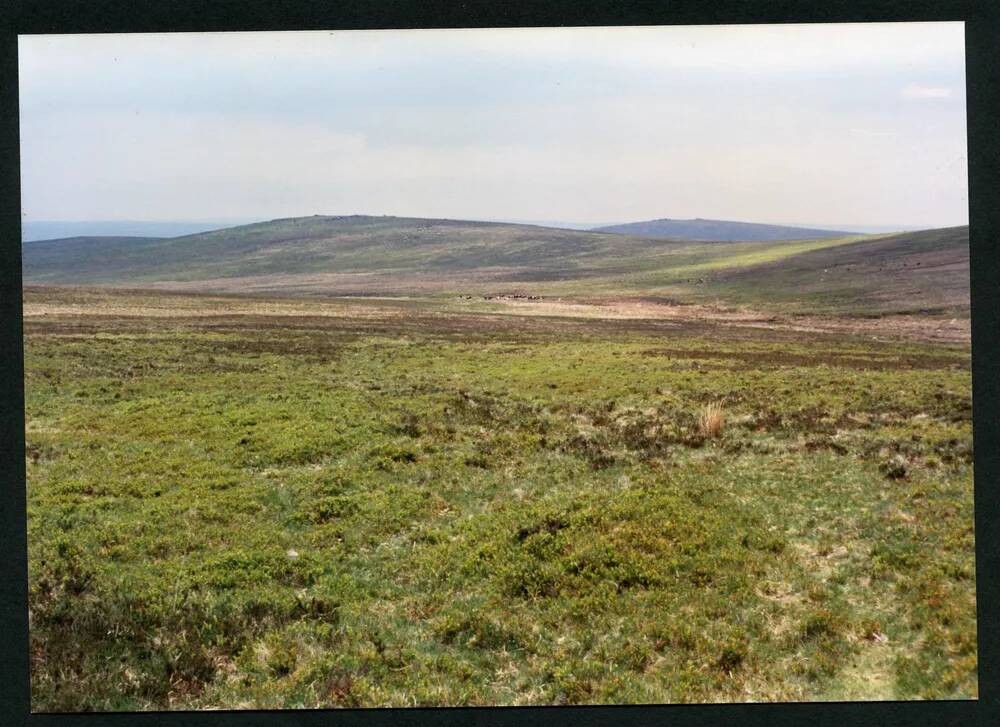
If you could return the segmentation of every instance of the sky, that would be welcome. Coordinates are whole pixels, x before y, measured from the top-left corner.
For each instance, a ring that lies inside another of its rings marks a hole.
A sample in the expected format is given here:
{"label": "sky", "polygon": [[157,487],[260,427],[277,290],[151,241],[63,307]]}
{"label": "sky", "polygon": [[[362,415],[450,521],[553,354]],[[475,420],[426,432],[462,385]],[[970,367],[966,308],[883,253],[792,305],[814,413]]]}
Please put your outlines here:
{"label": "sky", "polygon": [[227,33],[40,35],[19,37],[22,214],[24,221],[262,219],[318,214],[381,214],[472,219],[547,220],[600,224],[662,218],[713,218],[787,224],[945,226],[968,223],[963,23],[868,24]]}

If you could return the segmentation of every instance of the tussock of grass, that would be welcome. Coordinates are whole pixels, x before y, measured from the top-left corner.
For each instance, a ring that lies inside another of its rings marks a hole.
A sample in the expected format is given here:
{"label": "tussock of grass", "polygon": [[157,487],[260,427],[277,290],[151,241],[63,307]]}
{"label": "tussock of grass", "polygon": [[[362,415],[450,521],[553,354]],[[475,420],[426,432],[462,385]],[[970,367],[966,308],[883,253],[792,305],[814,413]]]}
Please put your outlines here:
{"label": "tussock of grass", "polygon": [[698,420],[698,427],[701,434],[706,437],[713,438],[717,438],[721,436],[725,420],[725,413],[722,401],[708,403],[701,411]]}

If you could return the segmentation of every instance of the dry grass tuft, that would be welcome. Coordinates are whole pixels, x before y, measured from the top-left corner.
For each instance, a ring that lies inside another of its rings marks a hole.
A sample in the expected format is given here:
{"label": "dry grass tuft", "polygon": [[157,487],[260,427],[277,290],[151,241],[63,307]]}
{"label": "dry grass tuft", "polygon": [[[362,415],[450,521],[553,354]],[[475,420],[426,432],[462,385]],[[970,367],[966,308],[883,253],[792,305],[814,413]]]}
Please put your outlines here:
{"label": "dry grass tuft", "polygon": [[699,416],[699,431],[704,436],[714,438],[720,436],[725,422],[725,414],[722,401],[707,404],[702,410]]}

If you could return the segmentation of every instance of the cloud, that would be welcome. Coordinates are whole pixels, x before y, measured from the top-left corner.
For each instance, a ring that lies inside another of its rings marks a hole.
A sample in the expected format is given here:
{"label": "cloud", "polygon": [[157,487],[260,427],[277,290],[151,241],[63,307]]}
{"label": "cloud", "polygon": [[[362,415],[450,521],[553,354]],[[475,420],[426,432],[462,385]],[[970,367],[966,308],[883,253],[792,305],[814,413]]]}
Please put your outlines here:
{"label": "cloud", "polygon": [[888,137],[892,137],[898,135],[894,132],[870,130],[858,128],[851,128],[849,131],[854,134],[858,134],[867,136]]}
{"label": "cloud", "polygon": [[649,26],[320,31],[46,35],[22,36],[19,40],[20,64],[30,76],[72,68],[116,65],[123,68],[134,62],[176,64],[192,63],[217,70],[221,66],[252,68],[286,62],[332,68],[341,65],[362,66],[407,63],[422,55],[534,62],[593,62],[602,64],[664,68],[724,68],[728,71],[775,69],[785,72],[791,69],[827,70],[832,67],[853,66],[929,64],[953,61],[964,52],[964,22],[893,23],[779,24],[695,26]]}
{"label": "cloud", "polygon": [[948,87],[936,86],[928,86],[914,83],[910,83],[902,89],[900,93],[903,98],[910,99],[937,99],[950,98],[952,95],[952,89]]}
{"label": "cloud", "polygon": [[[824,222],[960,223],[965,217],[964,163],[940,168],[965,150],[962,23],[874,24],[845,25],[324,32],[20,37],[22,209],[32,219],[146,219],[238,217],[360,212],[491,218],[609,220],[691,216]],[[915,103],[906,98],[944,98],[952,101]]]}

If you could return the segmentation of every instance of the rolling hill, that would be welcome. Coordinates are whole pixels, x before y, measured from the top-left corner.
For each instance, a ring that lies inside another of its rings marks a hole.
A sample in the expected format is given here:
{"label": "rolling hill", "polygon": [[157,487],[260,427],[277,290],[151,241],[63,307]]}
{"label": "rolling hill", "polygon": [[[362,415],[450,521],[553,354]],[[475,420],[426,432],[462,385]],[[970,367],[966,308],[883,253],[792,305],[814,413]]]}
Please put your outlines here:
{"label": "rolling hill", "polygon": [[392,284],[412,288],[406,281],[439,280],[459,287],[474,281],[573,279],[630,269],[653,252],[678,246],[663,241],[592,232],[503,223],[413,218],[356,216],[336,217],[315,216],[277,220],[175,238],[86,237],[34,242],[22,247],[24,280],[29,283],[132,285],[169,282],[182,284],[254,278],[263,285],[285,287],[317,281],[317,276],[338,276],[339,285],[360,292],[349,281],[377,280],[376,290]]}
{"label": "rolling hill", "polygon": [[85,237],[27,243],[22,247],[25,284],[94,285],[231,293],[338,295],[507,294],[512,293],[570,297],[651,296],[810,311],[873,313],[913,311],[959,312],[968,311],[968,227],[878,236],[852,236],[793,241],[697,242],[503,223],[371,216],[313,217],[276,220],[175,238]]}
{"label": "rolling hill", "polygon": [[855,234],[850,232],[732,221],[714,220],[697,218],[684,220],[678,219],[661,219],[599,227],[593,231],[682,240],[713,241],[769,241],[815,239],[842,237],[846,235]]}
{"label": "rolling hill", "polygon": [[770,302],[807,303],[814,308],[836,311],[905,312],[966,314],[970,304],[969,226],[955,227],[874,237],[845,245],[817,249],[753,266],[725,268],[712,275],[708,288],[724,299],[752,303],[765,299]]}

